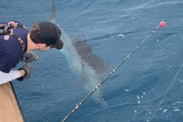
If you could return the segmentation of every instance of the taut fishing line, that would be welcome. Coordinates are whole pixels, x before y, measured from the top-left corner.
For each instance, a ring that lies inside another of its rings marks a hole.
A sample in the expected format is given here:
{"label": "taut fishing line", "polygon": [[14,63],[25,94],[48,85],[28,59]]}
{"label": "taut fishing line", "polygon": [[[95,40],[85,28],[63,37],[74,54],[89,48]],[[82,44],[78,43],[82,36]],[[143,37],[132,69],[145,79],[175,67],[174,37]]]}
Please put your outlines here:
{"label": "taut fishing line", "polygon": [[60,22],[58,24],[59,27],[61,24],[69,19],[79,15],[81,16],[83,14],[93,11],[100,10],[98,11],[103,10],[109,10],[113,11],[118,10],[125,11],[125,12],[135,16],[144,20],[148,22],[149,24],[149,21],[143,18],[139,15],[137,15],[131,12],[128,11],[131,9],[123,9],[109,8],[99,8],[95,9],[92,9],[86,10],[82,12],[72,15],[66,18]]}
{"label": "taut fishing line", "polygon": [[132,53],[136,53],[135,52],[146,40],[152,36],[155,31],[159,29],[159,27],[164,27],[165,26],[165,22],[163,20],[162,22],[161,20],[160,25],[157,26],[156,29],[153,30],[139,45],[138,43],[138,46],[128,55],[127,56],[117,67],[113,69],[111,73],[99,84],[94,88],[92,92],[87,95],[79,104],[76,104],[76,105],[72,111],[61,121],[64,122],[78,109],[91,95],[105,82],[118,68],[128,59],[134,54]]}
{"label": "taut fishing line", "polygon": [[170,85],[164,95],[159,104],[152,117],[150,121],[151,122],[153,119],[159,108],[163,101],[170,89],[173,84],[173,83],[178,75],[183,66],[183,62],[182,64],[174,77]]}

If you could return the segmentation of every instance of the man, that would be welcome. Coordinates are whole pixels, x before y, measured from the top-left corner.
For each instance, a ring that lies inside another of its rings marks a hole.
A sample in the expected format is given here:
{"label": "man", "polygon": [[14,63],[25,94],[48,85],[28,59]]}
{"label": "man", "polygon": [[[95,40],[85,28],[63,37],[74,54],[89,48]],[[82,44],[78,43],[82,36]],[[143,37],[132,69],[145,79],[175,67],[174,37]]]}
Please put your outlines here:
{"label": "man", "polygon": [[[53,47],[60,50],[63,46],[63,43],[61,39],[60,40],[61,33],[60,29],[54,24],[50,22],[41,22],[34,25],[30,32],[27,30],[25,26],[20,23],[15,21],[13,21],[6,23],[1,23],[0,21],[0,30],[1,28],[0,35],[0,85],[16,79],[20,81],[30,78],[33,73],[33,68],[30,64],[26,64],[21,68],[17,70],[10,70],[13,68],[20,62],[18,61],[30,62],[37,59],[37,56],[33,53],[29,53],[29,51],[35,50],[44,51],[48,50]],[[9,34],[6,33],[9,32]],[[8,30],[7,32],[5,31]]]}

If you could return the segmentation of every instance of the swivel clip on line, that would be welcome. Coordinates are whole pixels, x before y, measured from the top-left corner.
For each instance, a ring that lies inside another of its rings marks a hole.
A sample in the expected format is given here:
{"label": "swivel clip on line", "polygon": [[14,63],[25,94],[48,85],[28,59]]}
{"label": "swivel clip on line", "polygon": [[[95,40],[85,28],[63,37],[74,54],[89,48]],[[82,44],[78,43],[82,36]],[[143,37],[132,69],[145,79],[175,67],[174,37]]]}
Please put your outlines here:
{"label": "swivel clip on line", "polygon": [[141,43],[139,43],[137,47],[128,55],[127,56],[117,67],[113,69],[109,75],[99,84],[94,88],[92,92],[87,95],[80,103],[76,105],[72,111],[61,121],[64,122],[79,108],[92,94],[106,81],[119,67],[125,62],[125,61],[131,57],[133,53],[135,53],[136,50],[149,38],[160,28],[158,27],[164,27],[166,23],[163,21],[161,21],[159,25],[144,39]]}

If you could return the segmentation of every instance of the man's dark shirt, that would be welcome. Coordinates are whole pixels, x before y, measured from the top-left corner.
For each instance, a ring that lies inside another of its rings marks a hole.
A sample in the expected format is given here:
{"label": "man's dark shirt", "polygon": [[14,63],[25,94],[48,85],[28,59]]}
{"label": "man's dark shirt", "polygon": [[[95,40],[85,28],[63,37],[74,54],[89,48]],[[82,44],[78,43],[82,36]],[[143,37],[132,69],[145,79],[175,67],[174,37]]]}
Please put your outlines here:
{"label": "man's dark shirt", "polygon": [[[0,35],[0,71],[4,72],[5,73],[9,73],[9,71],[17,65],[22,55],[22,47],[19,41],[14,37],[7,35]],[[15,30],[14,28],[12,32],[15,36],[16,35],[21,38],[24,42],[25,43],[25,47],[24,52],[28,51],[27,50],[27,36],[29,32],[29,31],[23,28],[15,28]],[[6,24],[9,22],[0,22],[0,24]],[[17,24],[21,24],[21,23],[14,21],[13,22],[19,23]]]}

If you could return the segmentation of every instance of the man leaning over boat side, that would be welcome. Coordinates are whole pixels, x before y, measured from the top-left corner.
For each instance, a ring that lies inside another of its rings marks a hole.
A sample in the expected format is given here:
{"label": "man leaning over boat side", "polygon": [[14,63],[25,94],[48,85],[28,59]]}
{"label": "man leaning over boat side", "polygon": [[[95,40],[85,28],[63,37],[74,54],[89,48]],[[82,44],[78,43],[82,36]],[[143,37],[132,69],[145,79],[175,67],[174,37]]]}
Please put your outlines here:
{"label": "man leaning over boat side", "polygon": [[[63,43],[61,39],[60,40],[61,34],[61,30],[54,24],[50,22],[44,22],[36,23],[33,27],[30,32],[27,29],[22,23],[15,21],[12,21],[8,22],[0,22],[0,85],[16,79],[19,81],[22,81],[27,79],[30,78],[33,73],[33,67],[29,64],[33,61],[38,59],[37,55],[29,51],[37,50],[41,51],[45,51],[51,49],[51,48],[55,48],[59,50],[63,48]],[[20,61],[27,63],[17,70],[12,70],[19,62]]]}

